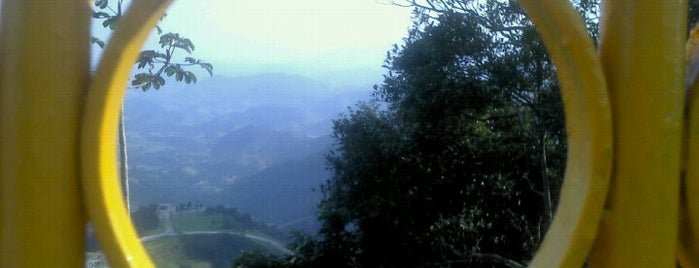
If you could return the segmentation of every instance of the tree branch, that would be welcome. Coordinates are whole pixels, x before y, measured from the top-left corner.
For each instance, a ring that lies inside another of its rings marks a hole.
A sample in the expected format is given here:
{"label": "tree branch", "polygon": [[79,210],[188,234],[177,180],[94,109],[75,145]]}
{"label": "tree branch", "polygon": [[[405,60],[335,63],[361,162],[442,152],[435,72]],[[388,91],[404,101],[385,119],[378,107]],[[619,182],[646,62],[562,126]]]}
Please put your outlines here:
{"label": "tree branch", "polygon": [[511,268],[526,268],[526,265],[520,263],[511,259],[502,256],[497,254],[487,253],[472,253],[471,255],[478,258],[483,258],[498,262],[503,264]]}
{"label": "tree branch", "polygon": [[[418,0],[402,0],[408,4],[401,3],[395,0],[391,0],[389,3],[396,6],[403,7],[414,7],[440,14],[451,12],[465,15],[478,21],[484,27],[492,32],[506,32],[523,30],[525,27],[521,25],[509,26],[499,26],[487,18],[480,14],[472,7],[467,7],[465,3],[458,1],[454,4],[447,3],[445,0],[429,0],[424,4],[418,3]],[[436,1],[438,4],[432,3]]]}
{"label": "tree branch", "polygon": [[547,158],[546,143],[548,132],[545,131],[542,138],[541,142],[542,150],[542,159],[541,168],[542,184],[544,195],[544,204],[546,216],[544,224],[548,224],[552,220],[553,216],[553,203],[551,193],[551,185],[547,165],[548,167]]}

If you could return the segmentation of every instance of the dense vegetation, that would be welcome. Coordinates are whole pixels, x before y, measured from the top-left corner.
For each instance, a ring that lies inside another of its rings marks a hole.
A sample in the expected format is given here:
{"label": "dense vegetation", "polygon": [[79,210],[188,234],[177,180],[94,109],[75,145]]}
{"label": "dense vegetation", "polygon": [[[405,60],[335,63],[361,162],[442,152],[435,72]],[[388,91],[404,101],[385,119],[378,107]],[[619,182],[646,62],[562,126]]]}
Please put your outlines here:
{"label": "dense vegetation", "polygon": [[149,204],[151,205],[144,206],[135,211],[131,212],[131,219],[140,237],[144,236],[149,232],[153,231],[159,227],[160,223],[157,212],[159,206],[155,204]]}
{"label": "dense vegetation", "polygon": [[[327,162],[334,175],[321,187],[324,197],[319,206],[322,228],[316,237],[298,236],[294,246],[296,255],[280,258],[251,253],[239,258],[234,267],[274,267],[278,266],[321,267],[425,267],[459,266],[480,267],[520,267],[526,264],[539,244],[552,217],[564,168],[566,145],[562,108],[554,68],[538,35],[520,7],[513,1],[405,1],[416,8],[414,24],[403,44],[390,51],[385,62],[388,72],[382,84],[375,86],[373,102],[362,103],[334,122],[335,149],[328,155]],[[598,13],[595,1],[577,1],[577,5],[587,17]],[[591,34],[596,37],[596,24],[594,18],[586,18]]]}

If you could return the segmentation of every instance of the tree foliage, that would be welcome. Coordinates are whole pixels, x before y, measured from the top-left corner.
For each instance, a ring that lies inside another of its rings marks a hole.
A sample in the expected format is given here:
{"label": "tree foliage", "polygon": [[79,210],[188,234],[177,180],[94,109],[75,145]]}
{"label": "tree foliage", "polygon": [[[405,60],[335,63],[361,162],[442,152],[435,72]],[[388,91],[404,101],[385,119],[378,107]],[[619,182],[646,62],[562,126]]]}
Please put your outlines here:
{"label": "tree foliage", "polygon": [[[375,88],[375,102],[362,103],[334,122],[334,137],[337,143],[327,161],[334,175],[322,187],[324,197],[319,206],[322,227],[317,237],[298,235],[293,245],[294,255],[283,257],[266,256],[252,253],[243,256],[233,267],[520,267],[526,265],[540,242],[552,217],[563,174],[566,146],[562,108],[554,68],[535,29],[515,1],[413,0],[395,0],[390,2],[397,5],[416,7],[414,24],[403,44],[387,53],[385,82]],[[598,39],[599,0],[577,0],[573,2],[582,16],[594,42]],[[688,29],[699,21],[699,0],[690,0],[689,4]]]}
{"label": "tree foliage", "polygon": [[[209,75],[213,75],[213,65],[205,61],[188,56],[182,58],[174,57],[178,52],[181,53],[191,54],[195,48],[194,43],[189,39],[177,33],[170,32],[166,33],[158,26],[156,29],[159,36],[160,49],[150,49],[142,51],[136,63],[137,71],[131,81],[131,86],[145,91],[151,89],[158,89],[166,83],[166,77],[172,77],[178,82],[182,82],[189,84],[197,82],[197,76],[191,71],[189,67],[197,66],[209,73]],[[113,31],[117,26],[123,14],[123,0],[96,0],[94,3],[92,16],[95,20],[100,21],[102,26]],[[106,42],[94,36],[91,39],[91,43],[104,48]]]}
{"label": "tree foliage", "polygon": [[491,1],[476,17],[449,11],[437,14],[425,10],[403,46],[394,50],[388,58],[389,74],[375,92],[378,99],[388,104],[388,110],[381,110],[376,106],[360,106],[346,117],[336,121],[334,129],[338,147],[328,160],[335,175],[323,188],[326,197],[321,204],[321,242],[335,245],[336,238],[354,248],[342,259],[367,267],[439,266],[459,265],[474,266],[517,266],[526,262],[536,248],[550,220],[562,172],[565,148],[565,138],[555,75],[542,43],[518,6]]}
{"label": "tree foliage", "polygon": [[[328,164],[334,175],[322,187],[324,198],[319,205],[321,229],[317,237],[299,236],[295,245],[296,255],[276,260],[277,264],[320,267],[438,267],[446,266],[524,267],[538,246],[552,217],[564,167],[566,143],[562,107],[554,68],[535,29],[515,1],[407,1],[402,4],[416,7],[414,24],[401,46],[396,46],[388,53],[385,66],[389,72],[374,90],[375,101],[359,105],[334,122],[335,149],[328,155]],[[588,27],[595,33],[596,22],[588,19]],[[587,7],[580,5],[593,11],[597,6],[592,3]]]}
{"label": "tree foliage", "polygon": [[159,223],[158,212],[158,205],[154,204],[150,204],[130,213],[131,219],[139,235],[142,236],[149,231],[151,231],[158,228]]}

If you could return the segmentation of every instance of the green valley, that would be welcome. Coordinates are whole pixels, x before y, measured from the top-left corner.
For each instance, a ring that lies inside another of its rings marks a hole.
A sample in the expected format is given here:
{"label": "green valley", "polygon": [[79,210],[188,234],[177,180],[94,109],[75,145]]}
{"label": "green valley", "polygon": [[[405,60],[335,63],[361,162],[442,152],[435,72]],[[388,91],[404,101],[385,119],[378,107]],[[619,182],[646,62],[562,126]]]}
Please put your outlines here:
{"label": "green valley", "polygon": [[[249,215],[240,213],[237,209],[220,206],[210,207],[188,203],[176,205],[170,204],[153,204],[141,207],[132,213],[132,219],[144,245],[157,267],[230,267],[233,260],[243,252],[260,252],[266,254],[282,255],[291,252],[282,245],[287,235],[273,227],[253,220]],[[87,262],[86,267],[106,267],[104,257],[96,248],[87,253]]]}

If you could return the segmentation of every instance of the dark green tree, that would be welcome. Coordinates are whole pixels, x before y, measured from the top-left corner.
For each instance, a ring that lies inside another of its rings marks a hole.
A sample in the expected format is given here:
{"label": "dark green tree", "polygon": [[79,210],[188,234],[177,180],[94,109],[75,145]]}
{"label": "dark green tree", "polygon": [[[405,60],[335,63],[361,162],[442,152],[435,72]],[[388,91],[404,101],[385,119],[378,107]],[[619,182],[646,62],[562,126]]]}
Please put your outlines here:
{"label": "dark green tree", "polygon": [[[197,77],[190,69],[194,67],[198,67],[213,75],[213,64],[189,56],[181,57],[175,56],[184,53],[191,54],[195,48],[194,43],[178,33],[164,33],[158,25],[156,29],[159,36],[159,42],[160,48],[143,50],[140,54],[136,64],[137,70],[131,80],[131,87],[145,91],[152,89],[160,89],[166,82],[167,77],[173,78],[178,82],[189,84],[197,82]],[[123,14],[124,0],[95,0],[92,15],[93,19],[101,23],[103,27],[112,30],[116,29]],[[128,162],[123,111],[120,117],[119,133],[120,173],[121,184],[125,199],[127,208],[130,212],[130,202],[128,168]],[[105,42],[99,38],[92,36],[90,42],[104,49]]]}
{"label": "dark green tree", "polygon": [[436,14],[424,12],[402,48],[393,50],[387,61],[389,73],[375,92],[378,99],[388,104],[387,110],[364,106],[335,122],[335,137],[338,141],[338,148],[328,159],[335,176],[323,187],[325,198],[321,204],[322,241],[334,245],[338,236],[354,247],[344,259],[368,267],[442,266],[523,266],[536,248],[552,216],[564,158],[565,142],[558,91],[553,70],[540,40],[517,6],[492,2],[482,17],[490,21],[503,20],[499,27],[461,13],[447,12]]}
{"label": "dark green tree", "polygon": [[[333,176],[322,188],[325,197],[319,205],[322,228],[316,237],[299,235],[292,247],[297,254],[286,257],[266,257],[259,254],[243,255],[239,267],[520,267],[528,262],[541,240],[552,217],[564,168],[566,143],[560,98],[554,69],[534,28],[514,1],[403,0],[392,3],[416,8],[415,23],[403,45],[392,50],[386,60],[387,73],[383,83],[375,88],[376,102],[360,104],[333,124],[337,148],[327,157]],[[596,0],[572,1],[578,7],[592,37],[596,41],[599,8]],[[699,0],[690,0],[688,26],[694,25],[699,17]]]}
{"label": "dark green tree", "polygon": [[432,266],[517,267],[524,266],[540,242],[553,214],[565,158],[565,131],[555,71],[535,30],[519,6],[509,1],[427,1],[404,3],[416,7],[415,22],[403,44],[388,53],[385,67],[388,71],[383,83],[375,87],[375,102],[361,104],[333,123],[336,149],[327,157],[333,176],[322,188],[324,198],[319,206],[322,227],[317,237],[300,237],[295,245],[296,255],[279,261],[288,265],[322,267],[428,267]]}
{"label": "dark green tree", "polygon": [[148,204],[150,205],[140,207],[136,210],[131,212],[130,216],[139,236],[145,236],[144,234],[149,231],[157,229],[160,221],[158,217],[158,205],[154,204]]}

